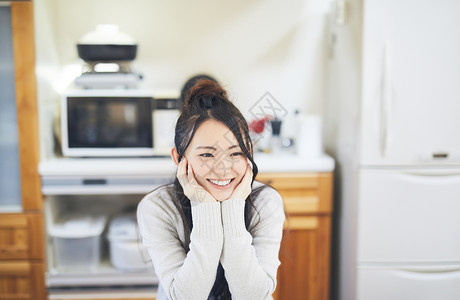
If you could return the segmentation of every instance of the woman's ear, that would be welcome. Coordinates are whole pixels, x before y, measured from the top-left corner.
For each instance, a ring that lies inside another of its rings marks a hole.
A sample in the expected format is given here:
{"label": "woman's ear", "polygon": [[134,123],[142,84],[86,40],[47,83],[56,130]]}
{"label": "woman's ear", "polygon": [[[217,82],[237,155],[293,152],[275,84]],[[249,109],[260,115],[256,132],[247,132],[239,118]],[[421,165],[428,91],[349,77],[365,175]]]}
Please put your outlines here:
{"label": "woman's ear", "polygon": [[176,167],[179,163],[179,155],[177,151],[176,147],[173,147],[171,150],[171,156],[173,160],[176,165]]}

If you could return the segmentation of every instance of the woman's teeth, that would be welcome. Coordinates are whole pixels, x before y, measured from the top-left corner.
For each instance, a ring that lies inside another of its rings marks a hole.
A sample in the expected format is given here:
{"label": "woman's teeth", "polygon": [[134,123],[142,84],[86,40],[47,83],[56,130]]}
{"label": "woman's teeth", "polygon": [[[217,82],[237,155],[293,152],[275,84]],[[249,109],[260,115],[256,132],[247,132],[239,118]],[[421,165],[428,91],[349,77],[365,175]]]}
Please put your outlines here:
{"label": "woman's teeth", "polygon": [[233,179],[225,180],[215,180],[207,179],[212,183],[220,186],[224,186],[229,184],[232,180]]}

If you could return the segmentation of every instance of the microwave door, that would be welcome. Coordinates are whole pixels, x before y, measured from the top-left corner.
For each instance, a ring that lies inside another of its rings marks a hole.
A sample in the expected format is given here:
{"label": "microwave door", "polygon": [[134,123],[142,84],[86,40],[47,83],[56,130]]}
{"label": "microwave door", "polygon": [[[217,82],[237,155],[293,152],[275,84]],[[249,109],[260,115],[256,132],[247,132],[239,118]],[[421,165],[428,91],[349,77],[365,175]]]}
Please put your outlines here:
{"label": "microwave door", "polygon": [[152,117],[152,98],[126,97],[67,97],[67,128],[68,144],[67,155],[74,156],[140,156],[153,154]]}

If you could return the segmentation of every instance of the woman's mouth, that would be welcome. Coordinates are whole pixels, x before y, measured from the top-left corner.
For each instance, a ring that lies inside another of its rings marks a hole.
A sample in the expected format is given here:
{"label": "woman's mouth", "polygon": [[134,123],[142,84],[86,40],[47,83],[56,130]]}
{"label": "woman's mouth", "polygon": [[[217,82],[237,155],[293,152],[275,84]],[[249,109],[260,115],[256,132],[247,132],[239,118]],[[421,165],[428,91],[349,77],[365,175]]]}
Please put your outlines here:
{"label": "woman's mouth", "polygon": [[217,187],[218,188],[225,188],[229,186],[233,182],[234,178],[226,180],[220,180],[208,179],[206,180],[213,184],[213,186]]}

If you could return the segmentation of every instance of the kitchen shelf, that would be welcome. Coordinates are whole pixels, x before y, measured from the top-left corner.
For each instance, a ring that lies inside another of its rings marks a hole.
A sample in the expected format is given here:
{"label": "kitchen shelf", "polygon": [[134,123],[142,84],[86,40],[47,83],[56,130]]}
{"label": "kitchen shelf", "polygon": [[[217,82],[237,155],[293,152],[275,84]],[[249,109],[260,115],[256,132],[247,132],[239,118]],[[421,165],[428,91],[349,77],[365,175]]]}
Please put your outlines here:
{"label": "kitchen shelf", "polygon": [[97,269],[85,271],[81,270],[58,271],[57,269],[52,268],[47,272],[46,284],[48,288],[70,287],[113,286],[151,286],[153,287],[158,285],[158,279],[156,275],[153,271],[127,272],[118,271],[113,267],[108,259],[102,260]]}
{"label": "kitchen shelf", "polygon": [[59,290],[51,289],[48,290],[48,300],[81,300],[85,299],[89,300],[102,299],[100,300],[108,299],[112,300],[117,299],[125,300],[130,299],[141,299],[152,300],[156,298],[157,294],[157,287],[149,287],[127,287],[119,288],[107,287],[109,288],[89,289],[82,290],[80,289],[57,289]]}
{"label": "kitchen shelf", "polygon": [[125,176],[42,176],[42,195],[106,195],[121,194],[130,195],[145,194],[162,185],[173,182],[173,177],[168,175],[160,176],[140,176],[129,175]]}
{"label": "kitchen shelf", "polygon": [[176,168],[171,158],[167,157],[156,157],[154,158],[55,158],[40,162],[39,167],[39,172],[41,176],[51,178],[61,176],[75,176],[92,177],[96,176],[100,177],[109,176],[143,176],[168,175],[174,175]]}

